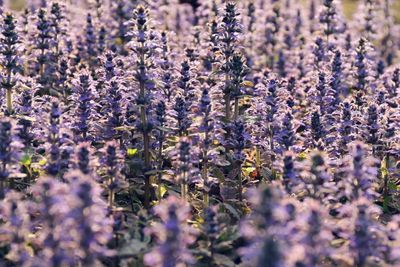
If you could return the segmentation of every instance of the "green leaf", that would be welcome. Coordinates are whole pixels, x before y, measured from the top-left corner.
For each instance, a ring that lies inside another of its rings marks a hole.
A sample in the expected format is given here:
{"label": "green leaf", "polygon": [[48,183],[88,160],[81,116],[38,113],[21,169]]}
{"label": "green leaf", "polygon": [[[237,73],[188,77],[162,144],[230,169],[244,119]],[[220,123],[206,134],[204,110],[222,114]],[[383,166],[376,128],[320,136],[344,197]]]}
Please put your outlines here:
{"label": "green leaf", "polygon": [[20,160],[20,162],[23,166],[28,167],[30,166],[31,162],[31,157],[32,159],[31,155],[25,154]]}
{"label": "green leaf", "polygon": [[305,160],[307,157],[307,152],[305,151],[298,154],[298,158],[301,162],[301,160]]}
{"label": "green leaf", "polygon": [[389,181],[388,184],[388,189],[393,190],[398,190],[398,186],[392,181]]}
{"label": "green leaf", "polygon": [[390,198],[389,196],[385,196],[383,200],[383,209],[385,213],[388,213],[389,212],[389,208]]}
{"label": "green leaf", "polygon": [[213,172],[214,176],[219,179],[217,180],[220,182],[224,182],[226,178],[222,170],[218,168],[215,168]]}
{"label": "green leaf", "polygon": [[227,160],[223,159],[219,159],[218,161],[217,159],[216,165],[224,167],[226,166],[230,166],[232,164]]}
{"label": "green leaf", "polygon": [[47,162],[47,159],[43,157],[38,163],[40,166],[44,166]]}
{"label": "green leaf", "polygon": [[131,126],[122,126],[118,127],[115,127],[114,130],[119,131],[131,131],[135,129],[135,127]]}
{"label": "green leaf", "polygon": [[243,81],[241,85],[245,87],[254,87],[254,83],[251,81],[246,81],[248,80],[244,81]]}
{"label": "green leaf", "polygon": [[239,213],[234,207],[227,203],[223,203],[224,207],[237,219],[240,220],[240,215]]}
{"label": "green leaf", "polygon": [[129,148],[128,150],[127,148],[127,156],[129,157],[133,157],[138,151],[138,149],[137,148],[131,149],[133,148]]}
{"label": "green leaf", "polygon": [[382,164],[380,171],[381,171],[382,177],[388,176],[389,174],[388,169]]}
{"label": "green leaf", "polygon": [[174,143],[180,142],[179,141],[179,137],[177,136],[171,136],[167,138],[167,141]]}
{"label": "green leaf", "polygon": [[170,128],[158,126],[156,126],[156,130],[157,129],[164,132],[170,132],[173,130]]}
{"label": "green leaf", "polygon": [[245,176],[249,176],[251,172],[252,173],[256,168],[254,167],[246,167],[248,168],[243,168],[243,172]]}
{"label": "green leaf", "polygon": [[164,185],[160,185],[160,189],[161,197],[163,197],[168,190],[166,186]]}
{"label": "green leaf", "polygon": [[36,119],[33,117],[26,116],[22,115],[16,115],[16,118],[21,119],[32,122],[36,122]]}

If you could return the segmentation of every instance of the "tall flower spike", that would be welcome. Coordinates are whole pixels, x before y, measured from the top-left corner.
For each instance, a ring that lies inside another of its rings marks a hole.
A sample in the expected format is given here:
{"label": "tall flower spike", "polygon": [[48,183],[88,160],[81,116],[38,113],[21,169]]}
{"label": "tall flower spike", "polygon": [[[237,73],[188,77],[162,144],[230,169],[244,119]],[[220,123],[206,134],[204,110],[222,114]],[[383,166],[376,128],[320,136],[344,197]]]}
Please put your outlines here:
{"label": "tall flower spike", "polygon": [[239,54],[236,54],[232,56],[232,57],[229,64],[231,75],[231,90],[230,94],[234,99],[234,113],[233,120],[235,120],[239,119],[239,102],[240,96],[241,98],[243,94],[242,89],[242,84],[244,80],[245,75],[248,73],[248,69],[245,62],[244,58]]}
{"label": "tall flower spike", "polygon": [[[2,242],[6,241],[11,246],[6,256],[7,259],[12,261],[14,264],[22,266],[31,264],[32,255],[29,252],[29,250],[26,245],[31,230],[32,224],[30,216],[33,210],[29,202],[25,200],[22,194],[12,191],[6,194],[6,198],[0,203],[0,217],[2,221],[0,228],[0,233],[2,237]],[[4,264],[4,259],[2,261]]]}
{"label": "tall flower spike", "polygon": [[115,77],[116,73],[116,67],[114,62],[115,56],[111,51],[108,51],[105,55],[104,69],[105,71],[105,79],[108,81]]}
{"label": "tall flower spike", "polygon": [[113,143],[112,141],[107,143],[104,149],[104,155],[101,162],[105,165],[106,169],[106,179],[105,183],[107,187],[108,191],[108,203],[110,208],[112,208],[115,202],[115,195],[118,188],[122,186],[122,179],[120,171],[121,171],[119,150],[118,149],[118,144],[114,141]]}
{"label": "tall flower spike", "polygon": [[20,41],[16,29],[15,21],[13,15],[7,14],[4,18],[4,24],[0,41],[1,45],[0,52],[2,55],[1,63],[3,67],[1,81],[2,88],[6,89],[6,100],[7,114],[11,115],[13,112],[13,107],[12,92],[17,82],[16,74],[21,70],[18,48]]}
{"label": "tall flower spike", "polygon": [[184,98],[180,96],[178,96],[175,100],[175,104],[173,108],[174,113],[172,115],[175,119],[177,123],[177,127],[178,135],[180,136],[184,136],[188,134],[188,128],[189,130],[191,124],[191,120],[189,116],[188,108],[188,104]]}
{"label": "tall flower spike", "polygon": [[52,43],[53,41],[53,55],[55,58],[55,64],[58,65],[60,57],[63,53],[62,48],[63,43],[62,42],[62,38],[64,37],[66,29],[65,30],[64,23],[65,18],[63,12],[63,11],[60,4],[56,2],[54,2],[51,6],[50,15],[50,19],[49,17],[51,27],[52,27],[53,38]]}
{"label": "tall flower spike", "polygon": [[[151,122],[150,111],[151,101],[153,94],[154,82],[151,76],[152,63],[153,43],[149,22],[148,9],[141,5],[138,5],[134,13],[134,16],[131,22],[133,25],[131,48],[136,55],[137,59],[137,67],[134,75],[139,87],[139,91],[136,97],[136,104],[138,105],[140,114],[138,116],[140,120],[138,127],[142,134],[143,138],[143,150],[144,172],[148,172],[152,167],[152,160],[150,150],[150,134],[153,127]],[[150,201],[150,179],[149,175],[145,175],[145,207],[149,209]]]}
{"label": "tall flower spike", "polygon": [[343,159],[343,163],[348,165],[342,170],[343,174],[343,179],[341,179],[342,196],[344,196],[351,201],[361,198],[365,198],[371,200],[375,199],[378,195],[376,191],[378,174],[377,161],[373,158],[368,156],[365,145],[361,143],[357,142],[352,144],[350,152],[352,153]]}
{"label": "tall flower spike", "polygon": [[91,129],[91,125],[93,103],[93,91],[91,77],[87,72],[83,71],[76,80],[75,91],[74,89],[73,99],[76,105],[75,110],[75,120],[73,126],[73,130],[75,134],[75,139],[78,140],[87,141],[91,139],[90,133]]}
{"label": "tall flower spike", "polygon": [[[308,199],[304,203],[307,207],[306,212],[297,218],[300,230],[299,233],[301,246],[305,247],[305,253],[304,258],[298,263],[305,266],[319,266],[327,258],[331,256],[333,251],[331,248],[330,241],[333,237],[331,233],[332,231],[326,222],[325,218],[329,216],[325,208],[318,202],[314,200]],[[308,248],[316,248],[314,249],[306,249]]]}
{"label": "tall flower spike", "polygon": [[373,0],[364,0],[360,1],[359,9],[357,14],[360,14],[361,18],[361,21],[360,26],[362,27],[360,30],[360,34],[368,40],[370,41],[374,41],[377,34],[377,25],[380,24],[379,19],[377,15],[377,11],[381,8],[379,5],[379,1]]}
{"label": "tall flower spike", "polygon": [[216,53],[219,49],[219,37],[218,33],[219,27],[217,19],[213,19],[210,23],[208,29],[208,44],[211,48],[211,49],[207,51],[207,55],[204,60],[204,66],[209,72],[212,71],[213,64],[214,64],[219,61],[218,60],[216,56]]}
{"label": "tall flower spike", "polygon": [[282,203],[282,193],[279,187],[267,186],[263,186],[256,190],[249,191],[249,200],[252,205],[253,210],[241,225],[241,233],[247,242],[247,246],[239,251],[245,264],[249,266],[288,266],[285,261],[285,253],[290,253],[284,243],[288,241],[284,236],[290,232],[286,220],[290,218],[288,212]]}
{"label": "tall flower spike", "polygon": [[340,101],[339,97],[342,95],[347,95],[348,93],[346,87],[343,82],[344,76],[343,71],[342,56],[341,52],[339,50],[335,51],[334,59],[332,60],[331,67],[331,76],[329,85],[334,95],[334,100],[333,104],[338,105]]}
{"label": "tall flower spike", "polygon": [[264,45],[263,52],[269,54],[266,64],[269,68],[273,68],[275,64],[275,59],[276,49],[278,42],[278,38],[281,27],[281,12],[279,4],[272,3],[272,9],[268,15],[266,16],[265,23],[266,26],[263,34],[264,36]]}
{"label": "tall flower spike", "polygon": [[176,169],[177,176],[176,179],[180,185],[181,189],[181,193],[182,199],[187,200],[189,191],[189,185],[197,181],[198,171],[193,164],[196,162],[195,154],[193,150],[192,143],[189,138],[183,136],[176,146],[176,150],[173,155],[174,162]]}
{"label": "tall flower spike", "polygon": [[103,26],[101,26],[98,35],[97,46],[98,54],[103,54],[107,47],[107,35],[106,28]]}
{"label": "tall flower spike", "polygon": [[162,179],[162,173],[164,162],[164,144],[166,137],[167,134],[164,128],[167,121],[166,112],[166,107],[165,102],[161,101],[157,104],[156,109],[156,126],[157,130],[155,136],[156,134],[157,146],[157,168],[158,172],[157,177],[157,183],[158,189],[157,191],[158,199],[161,200],[162,194],[161,192],[162,188],[162,183],[161,185]]}
{"label": "tall flower spike", "polygon": [[201,121],[198,128],[198,132],[205,135],[200,139],[201,159],[202,162],[201,171],[203,186],[203,203],[206,208],[209,204],[209,192],[211,183],[209,178],[209,164],[210,156],[212,141],[212,136],[214,128],[214,124],[211,117],[211,99],[209,95],[209,91],[206,89],[204,89],[201,96],[199,106],[199,116],[201,117]]}
{"label": "tall flower spike", "polygon": [[387,231],[380,222],[375,219],[379,217],[380,212],[379,208],[369,201],[365,199],[360,199],[348,208],[352,210],[352,217],[347,219],[352,223],[347,230],[350,230],[351,235],[349,236],[350,241],[349,245],[350,253],[353,259],[353,265],[362,267],[369,266],[378,262],[384,264],[392,265],[390,262],[390,249]]}
{"label": "tall flower spike", "polygon": [[163,94],[167,97],[168,101],[170,101],[173,94],[173,87],[172,85],[174,80],[173,71],[173,64],[170,60],[170,52],[169,42],[167,34],[164,30],[161,34],[162,50],[162,57],[161,66],[162,72],[161,76],[162,84],[162,88]]}
{"label": "tall flower spike", "polygon": [[308,196],[314,199],[316,199],[324,203],[328,202],[332,199],[335,189],[332,175],[329,168],[329,162],[327,156],[321,152],[313,152],[306,161],[302,162],[303,165],[298,168],[302,170],[300,174],[303,181],[303,186],[306,191]]}
{"label": "tall flower spike", "polygon": [[355,97],[356,103],[359,108],[362,106],[364,100],[363,99],[366,92],[367,83],[367,79],[369,75],[367,65],[366,52],[367,54],[366,47],[366,43],[367,41],[365,39],[361,38],[358,43],[356,50],[355,65],[356,69],[355,73],[356,81],[355,89],[356,89],[355,93]]}
{"label": "tall flower spike", "polygon": [[324,27],[323,31],[326,37],[328,45],[330,40],[330,36],[336,33],[338,33],[337,17],[337,13],[334,0],[324,0],[323,3],[324,8],[320,15],[320,23],[324,25]]}
{"label": "tall flower spike", "polygon": [[32,127],[33,125],[33,120],[31,116],[33,108],[32,106],[33,98],[33,93],[31,89],[27,89],[22,91],[21,95],[20,95],[18,112],[21,117],[18,121],[18,136],[21,140],[24,145],[25,149],[26,150],[30,149],[35,138]]}
{"label": "tall flower spike", "polygon": [[53,265],[68,264],[73,264],[74,260],[70,252],[63,249],[63,239],[61,231],[66,230],[62,228],[62,220],[65,219],[66,207],[68,210],[68,202],[66,202],[65,196],[68,186],[52,178],[42,178],[32,187],[32,194],[34,197],[34,201],[37,201],[36,208],[38,213],[36,216],[37,223],[41,223],[41,231],[37,232],[37,240],[41,240],[42,244],[40,251],[37,254],[37,258],[32,261],[41,261],[41,264]]}
{"label": "tall flower spike", "polygon": [[323,126],[321,122],[321,119],[320,114],[318,111],[314,111],[311,115],[311,124],[310,122],[311,130],[311,138],[312,138],[311,142],[315,148],[316,147],[322,149],[323,144],[322,140],[325,135],[324,127]]}
{"label": "tall flower spike", "polygon": [[83,174],[88,175],[92,174],[93,169],[91,163],[91,157],[92,153],[91,151],[90,144],[88,143],[82,143],[78,145],[76,153],[76,168],[80,170]]}
{"label": "tall flower spike", "polygon": [[180,73],[180,77],[177,81],[177,85],[180,90],[180,92],[175,99],[174,112],[173,116],[176,120],[178,132],[179,136],[185,136],[189,134],[188,131],[192,123],[191,116],[191,109],[196,97],[194,84],[193,83],[193,79],[190,64],[186,59],[181,65]]}
{"label": "tall flower spike", "polygon": [[282,150],[286,151],[291,150],[294,145],[295,145],[296,139],[296,135],[294,131],[293,124],[293,116],[290,109],[290,111],[286,112],[286,113],[283,118],[282,124],[277,134],[276,138],[283,149]]}
{"label": "tall flower spike", "polygon": [[366,130],[365,135],[365,141],[372,146],[373,153],[375,156],[375,153],[380,149],[380,145],[379,126],[380,128],[379,121],[379,114],[378,107],[374,104],[370,104],[367,110],[367,114],[365,125]]}
{"label": "tall flower spike", "polygon": [[227,2],[225,6],[225,12],[222,21],[220,38],[221,44],[220,50],[224,56],[223,61],[222,70],[225,75],[224,96],[225,94],[225,117],[228,122],[231,118],[231,69],[230,65],[231,59],[234,55],[237,49],[238,43],[238,36],[242,31],[241,26],[238,20],[238,16],[236,4]]}
{"label": "tall flower spike", "polygon": [[64,99],[68,99],[67,98],[71,93],[71,89],[68,83],[69,81],[69,77],[70,73],[69,64],[66,58],[62,58],[61,60],[60,58],[58,69],[59,74],[57,86],[58,86],[58,89],[62,95]]}
{"label": "tall flower spike", "polygon": [[277,115],[278,109],[278,89],[279,85],[277,80],[276,79],[272,79],[268,81],[267,88],[267,92],[265,96],[264,100],[267,106],[267,111],[265,116],[266,126],[265,124],[266,132],[266,138],[268,138],[269,148],[272,151],[276,150],[275,149],[275,138],[276,124],[275,119]]}
{"label": "tall flower spike", "polygon": [[154,224],[151,228],[147,228],[147,232],[156,236],[157,240],[157,246],[150,252],[144,256],[145,265],[159,267],[171,267],[189,264],[193,264],[195,260],[188,247],[191,244],[195,241],[195,237],[197,233],[187,222],[190,216],[190,208],[188,204],[182,200],[177,199],[176,197],[170,196],[169,198],[163,201],[153,209],[160,218],[161,222]]}
{"label": "tall flower spike", "polygon": [[353,134],[354,128],[354,122],[352,119],[352,114],[351,105],[349,102],[345,102],[341,104],[341,117],[340,122],[341,126],[339,128],[339,145],[338,145],[341,155],[344,155],[347,151],[348,153],[348,148],[347,148],[349,143],[354,140],[354,132]]}
{"label": "tall flower spike", "polygon": [[35,47],[38,51],[37,54],[37,63],[36,70],[38,74],[37,81],[42,87],[40,93],[43,94],[48,93],[50,89],[49,86],[51,85],[54,74],[52,71],[53,64],[51,56],[50,47],[52,43],[52,39],[53,37],[52,33],[51,24],[47,17],[46,9],[40,9],[38,12],[36,25],[37,31],[37,38],[35,38]]}
{"label": "tall flower spike", "polygon": [[125,56],[129,54],[126,48],[126,44],[131,40],[131,36],[128,34],[129,30],[127,23],[131,18],[130,10],[128,4],[127,6],[124,0],[118,0],[114,2],[113,14],[113,18],[116,22],[116,26],[117,28],[113,36],[115,38],[120,42],[118,51],[121,55]]}
{"label": "tall flower spike", "polygon": [[8,165],[13,162],[13,153],[14,155],[12,144],[11,146],[12,140],[12,131],[11,133],[12,127],[11,122],[3,119],[0,123],[0,160],[1,164],[0,171],[0,199],[2,199],[5,194],[7,178],[9,177]]}
{"label": "tall flower spike", "polygon": [[[224,142],[225,147],[231,150],[231,157],[234,165],[233,166],[236,170],[238,174],[233,177],[234,181],[236,194],[233,199],[237,199],[242,202],[243,196],[243,187],[242,166],[246,159],[245,149],[249,148],[251,145],[251,140],[250,136],[247,131],[245,122],[238,120],[232,123],[229,128],[230,134]],[[234,197],[232,196],[227,196],[227,199]]]}
{"label": "tall flower spike", "polygon": [[289,194],[296,190],[296,186],[297,188],[301,182],[300,178],[299,180],[299,175],[296,169],[295,164],[295,158],[293,153],[289,151],[285,153],[283,159],[283,167],[282,176],[283,184],[286,190]]}
{"label": "tall flower spike", "polygon": [[397,96],[399,92],[398,91],[400,87],[400,68],[396,68],[393,72],[392,76],[390,80],[391,80],[391,84],[387,86],[388,92],[390,96],[391,97],[395,97]]}
{"label": "tall flower spike", "polygon": [[106,96],[108,109],[106,113],[108,118],[107,119],[105,130],[105,139],[108,140],[115,139],[119,139],[122,145],[122,139],[119,132],[115,129],[123,125],[123,116],[121,104],[122,100],[121,87],[117,77],[116,77],[107,83],[107,94]]}
{"label": "tall flower spike", "polygon": [[97,38],[94,25],[93,26],[92,16],[89,12],[87,15],[86,24],[86,34],[85,38],[86,42],[85,46],[86,50],[86,55],[90,66],[94,66],[97,62],[96,63],[97,57]]}
{"label": "tall flower spike", "polygon": [[317,37],[315,41],[315,45],[313,50],[314,60],[314,65],[315,69],[319,69],[319,68],[321,65],[326,59],[326,51],[325,44],[322,38],[321,37]]}
{"label": "tall flower spike", "polygon": [[69,224],[64,224],[64,229],[68,232],[74,232],[77,234],[72,236],[74,247],[72,251],[75,255],[75,261],[79,261],[82,265],[94,266],[99,265],[102,258],[109,256],[111,252],[107,246],[112,237],[112,232],[113,220],[109,216],[109,211],[106,202],[102,199],[101,194],[102,190],[98,184],[90,176],[86,176],[79,172],[67,173],[66,178],[69,182],[66,200],[69,207],[63,221],[69,221]]}
{"label": "tall flower spike", "polygon": [[286,58],[283,50],[279,50],[278,55],[278,59],[276,63],[276,68],[278,73],[280,77],[285,77],[287,76],[286,65]]}

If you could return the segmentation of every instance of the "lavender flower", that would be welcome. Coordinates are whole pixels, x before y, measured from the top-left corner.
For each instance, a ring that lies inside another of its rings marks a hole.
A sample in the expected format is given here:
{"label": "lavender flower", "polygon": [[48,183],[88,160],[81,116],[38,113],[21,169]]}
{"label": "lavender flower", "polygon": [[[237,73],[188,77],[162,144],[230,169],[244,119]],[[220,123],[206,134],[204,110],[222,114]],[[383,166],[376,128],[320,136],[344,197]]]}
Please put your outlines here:
{"label": "lavender flower", "polygon": [[231,80],[230,82],[231,71],[230,62],[235,53],[237,45],[238,39],[238,34],[242,32],[241,27],[239,23],[237,18],[239,14],[237,12],[235,3],[227,3],[225,7],[225,13],[223,17],[222,22],[221,28],[222,28],[220,39],[221,45],[220,49],[224,56],[222,70],[225,75],[225,84],[224,88],[225,102],[225,117],[228,122],[231,116]]}
{"label": "lavender flower", "polygon": [[180,185],[181,189],[181,197],[185,200],[187,200],[189,191],[188,193],[189,184],[197,182],[197,178],[198,170],[194,167],[194,162],[196,162],[197,155],[191,150],[191,143],[189,139],[183,136],[176,147],[176,151],[172,155],[174,160],[174,164],[176,167],[177,174],[176,181]]}
{"label": "lavender flower", "polygon": [[[143,6],[138,6],[135,11],[132,23],[134,26],[132,34],[134,38],[131,43],[131,47],[137,58],[137,69],[135,73],[135,78],[139,86],[139,91],[136,98],[136,103],[140,110],[140,117],[139,128],[143,136],[143,151],[145,167],[144,168],[145,172],[150,170],[152,163],[150,152],[150,137],[149,135],[153,127],[149,112],[149,108],[153,94],[152,90],[154,87],[154,81],[151,79],[150,72],[153,67],[151,62],[152,48],[152,38],[149,27],[148,9]],[[148,175],[145,175],[145,205],[148,209],[150,201],[150,183]]]}
{"label": "lavender flower", "polygon": [[343,173],[343,179],[341,182],[343,190],[342,195],[346,196],[349,200],[357,199],[362,197],[370,200],[374,199],[377,195],[376,189],[377,185],[377,172],[378,172],[376,160],[374,158],[367,156],[367,152],[365,146],[361,143],[354,143],[351,148],[351,155],[347,156],[343,161],[347,166],[342,169]]}
{"label": "lavender flower", "polygon": [[38,20],[36,25],[37,29],[36,48],[38,52],[37,59],[37,65],[36,67],[38,74],[37,82],[42,86],[42,93],[49,92],[49,86],[51,85],[53,76],[51,74],[53,65],[52,62],[50,48],[53,36],[52,37],[52,33],[51,24],[47,17],[46,9],[41,9],[38,11],[37,18]]}
{"label": "lavender flower", "polygon": [[90,136],[92,113],[93,103],[92,82],[89,74],[84,72],[85,73],[80,74],[76,81],[76,85],[73,97],[76,104],[75,112],[76,120],[73,126],[73,130],[75,134],[75,139],[85,141],[90,140]]}
{"label": "lavender flower", "polygon": [[188,225],[186,221],[189,217],[190,209],[188,203],[171,196],[160,204],[154,208],[154,212],[160,217],[161,221],[147,230],[149,234],[154,234],[157,238],[157,245],[152,251],[145,255],[145,264],[149,266],[178,266],[182,264],[191,264],[195,262],[193,256],[187,246],[191,244],[195,241],[196,232],[192,227]]}
{"label": "lavender flower", "polygon": [[13,139],[12,132],[12,125],[10,121],[4,120],[0,122],[0,160],[1,164],[0,173],[0,199],[4,198],[6,187],[6,183],[10,173],[8,169],[10,163],[14,162],[14,157],[15,152],[12,146]]}
{"label": "lavender flower", "polygon": [[116,190],[122,187],[122,180],[120,172],[121,167],[120,166],[120,157],[117,143],[113,142],[108,142],[104,150],[104,157],[101,162],[106,166],[106,174],[105,183],[107,187],[108,191],[108,202],[110,207],[112,207],[114,203],[115,199]]}
{"label": "lavender flower", "polygon": [[[105,140],[110,140],[114,138],[118,139],[120,136],[116,128],[123,126],[123,116],[121,104],[122,100],[121,88],[117,79],[118,78],[113,78],[107,85],[107,94],[106,98],[108,102],[107,109],[108,109],[106,113],[108,118],[106,123],[105,136]],[[120,138],[121,142],[122,144],[122,140]]]}
{"label": "lavender flower", "polygon": [[20,71],[20,59],[18,53],[18,46],[20,42],[16,29],[15,21],[13,15],[7,14],[4,19],[4,26],[0,40],[1,44],[2,44],[0,52],[3,56],[2,60],[2,64],[4,68],[2,75],[1,82],[2,88],[6,89],[7,110],[7,114],[11,115],[13,112],[13,108],[12,91],[15,86],[17,82],[17,78],[16,74]]}

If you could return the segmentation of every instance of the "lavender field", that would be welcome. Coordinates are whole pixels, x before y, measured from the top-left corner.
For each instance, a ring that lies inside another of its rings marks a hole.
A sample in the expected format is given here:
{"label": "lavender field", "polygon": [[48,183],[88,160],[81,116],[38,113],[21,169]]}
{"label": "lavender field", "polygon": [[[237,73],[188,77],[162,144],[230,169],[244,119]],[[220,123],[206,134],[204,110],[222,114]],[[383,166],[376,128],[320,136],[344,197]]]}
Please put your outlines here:
{"label": "lavender field", "polygon": [[400,31],[398,2],[389,0],[362,0],[352,3],[333,0],[244,0],[233,2],[221,0],[202,0],[197,7],[174,0],[72,0],[64,1],[0,1],[0,223],[0,267],[90,267],[94,266],[129,267],[321,267],[371,267],[400,266]]}

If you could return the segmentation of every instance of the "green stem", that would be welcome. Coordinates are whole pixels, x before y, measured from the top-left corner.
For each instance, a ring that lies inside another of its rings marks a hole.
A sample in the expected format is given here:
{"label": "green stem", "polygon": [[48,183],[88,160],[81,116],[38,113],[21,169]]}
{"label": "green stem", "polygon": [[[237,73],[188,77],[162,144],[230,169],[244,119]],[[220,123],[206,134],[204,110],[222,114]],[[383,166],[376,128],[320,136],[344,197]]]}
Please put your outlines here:
{"label": "green stem", "polygon": [[162,143],[163,136],[161,136],[161,139],[159,143],[158,160],[159,160],[158,165],[158,171],[157,186],[158,190],[157,191],[157,196],[159,201],[161,200],[162,196],[161,188],[162,182],[161,183],[162,176],[161,172],[163,159],[162,158],[162,153],[163,141]]}
{"label": "green stem", "polygon": [[239,117],[239,98],[236,97],[235,99],[234,108],[234,121],[236,121]]}
{"label": "green stem", "polygon": [[[110,209],[112,209],[114,202],[114,191],[111,189],[110,188],[109,193],[108,200]],[[113,178],[112,176],[109,180],[109,187],[113,182]]]}
{"label": "green stem", "polygon": [[[142,126],[143,128],[144,155],[144,159],[145,167],[146,172],[150,170],[150,140],[147,127],[146,105],[142,105],[140,108]],[[145,200],[144,205],[146,209],[150,209],[150,176],[145,173]],[[144,81],[141,80],[140,85],[140,98],[144,101],[146,97],[145,86]],[[140,54],[140,59],[139,64],[141,66],[145,66],[145,56],[143,52],[144,50],[144,43],[141,43],[141,47],[140,51],[142,51]],[[145,67],[140,67],[140,76],[145,78]]]}
{"label": "green stem", "polygon": [[242,166],[243,165],[239,164],[238,182],[238,195],[239,201],[242,201],[243,199],[242,195],[243,187],[242,182],[243,184],[242,177]]}
{"label": "green stem", "polygon": [[384,170],[383,175],[384,186],[383,190],[383,194],[384,200],[388,195],[388,186],[389,176],[388,172],[389,164],[389,156],[387,155],[386,154],[383,160],[383,166]]}
{"label": "green stem", "polygon": [[227,94],[225,96],[225,116],[226,122],[230,122],[231,113],[231,109],[230,105],[231,101],[230,96],[231,95]]}
{"label": "green stem", "polygon": [[[150,159],[149,140],[149,136],[146,128],[143,133],[144,147],[144,151],[145,167],[146,171],[149,171],[150,167]],[[145,204],[146,209],[150,208],[150,176],[147,174],[145,174],[145,201],[144,206]],[[144,107],[141,108],[142,112],[142,123],[143,125],[147,125],[147,120]]]}
{"label": "green stem", "polygon": [[8,114],[11,115],[13,112],[12,94],[12,89],[7,89],[6,92],[6,102]]}
{"label": "green stem", "polygon": [[208,179],[208,164],[206,159],[207,155],[206,156],[207,152],[204,152],[203,157],[205,156],[205,158],[202,172],[203,180],[203,197],[204,211],[209,205],[209,196]]}
{"label": "green stem", "polygon": [[182,199],[186,201],[187,199],[187,187],[186,178],[186,174],[184,174],[184,176],[181,182],[181,195]]}
{"label": "green stem", "polygon": [[256,172],[258,177],[257,178],[261,177],[260,173],[261,171],[261,154],[259,146],[256,146],[256,152],[255,150],[256,155],[255,164]]}

